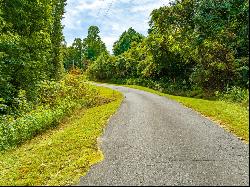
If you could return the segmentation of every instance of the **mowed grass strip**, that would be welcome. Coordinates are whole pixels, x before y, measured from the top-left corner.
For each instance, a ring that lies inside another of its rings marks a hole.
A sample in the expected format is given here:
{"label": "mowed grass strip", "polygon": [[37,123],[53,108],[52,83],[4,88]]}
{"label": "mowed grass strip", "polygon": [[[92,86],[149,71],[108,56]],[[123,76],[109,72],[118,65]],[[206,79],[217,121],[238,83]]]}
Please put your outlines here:
{"label": "mowed grass strip", "polygon": [[102,133],[107,121],[120,105],[123,98],[122,94],[107,88],[99,88],[102,96],[112,100],[112,102],[104,102],[103,105],[92,108],[75,111],[71,117],[66,119],[55,130],[50,130],[15,149],[0,153],[0,186],[15,185],[64,185],[77,184],[81,176],[85,175],[91,165],[100,161],[103,159],[102,153],[97,144],[97,139]]}
{"label": "mowed grass strip", "polygon": [[228,130],[244,141],[245,143],[249,143],[249,111],[244,107],[239,104],[226,102],[224,101],[214,101],[187,97],[175,96],[167,94],[145,87],[134,85],[125,85],[128,87],[146,91],[175,100],[181,103],[186,106],[191,108],[199,112],[203,115],[209,118],[218,123],[224,128]]}

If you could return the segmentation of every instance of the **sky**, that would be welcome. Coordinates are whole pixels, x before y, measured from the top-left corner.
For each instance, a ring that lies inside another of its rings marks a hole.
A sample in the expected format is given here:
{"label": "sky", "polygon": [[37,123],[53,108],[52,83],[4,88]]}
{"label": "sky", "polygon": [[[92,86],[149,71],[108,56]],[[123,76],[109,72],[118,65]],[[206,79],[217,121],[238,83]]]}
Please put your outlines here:
{"label": "sky", "polygon": [[170,0],[67,0],[67,3],[65,12],[64,17],[62,22],[64,26],[63,32],[68,46],[71,45],[75,38],[86,38],[89,26],[94,25],[98,26],[100,30],[99,34],[102,40],[106,45],[107,49],[112,53],[112,47],[114,42],[118,40],[120,35],[131,27],[135,29],[138,32],[146,36],[149,27],[148,23],[152,10],[168,4]]}

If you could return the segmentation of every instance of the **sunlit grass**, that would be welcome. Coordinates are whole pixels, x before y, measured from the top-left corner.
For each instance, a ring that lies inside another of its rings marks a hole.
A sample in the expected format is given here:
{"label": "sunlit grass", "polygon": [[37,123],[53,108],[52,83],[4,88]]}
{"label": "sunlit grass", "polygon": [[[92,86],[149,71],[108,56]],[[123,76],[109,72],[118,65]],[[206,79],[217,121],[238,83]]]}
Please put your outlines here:
{"label": "sunlit grass", "polygon": [[[0,153],[0,185],[4,186],[9,185],[64,185],[77,184],[81,176],[83,176],[89,170],[90,166],[102,160],[103,158],[102,152],[98,149],[97,139],[102,133],[108,119],[117,109],[119,107],[123,97],[119,92],[106,88],[98,88],[104,99],[103,105],[89,109],[76,110],[71,117],[66,119],[54,130],[50,130],[43,134],[38,136],[26,143],[15,149]],[[109,100],[113,101],[108,103]]]}
{"label": "sunlit grass", "polygon": [[226,102],[224,101],[216,101],[208,100],[193,98],[179,96],[175,96],[167,94],[162,93],[149,88],[144,87],[135,85],[125,85],[128,87],[142,90],[150,92],[155,94],[173,99],[183,104],[184,105],[193,109],[208,117],[214,121],[219,123],[222,127],[228,130],[244,141],[244,142],[249,143],[249,111],[244,107],[239,104]]}

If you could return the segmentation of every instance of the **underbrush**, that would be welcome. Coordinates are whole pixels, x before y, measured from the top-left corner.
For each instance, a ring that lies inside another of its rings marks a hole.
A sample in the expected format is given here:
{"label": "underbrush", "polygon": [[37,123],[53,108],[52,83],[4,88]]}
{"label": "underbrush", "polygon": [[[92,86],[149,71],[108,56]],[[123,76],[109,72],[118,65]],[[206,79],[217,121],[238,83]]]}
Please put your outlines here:
{"label": "underbrush", "polygon": [[219,100],[227,102],[240,104],[242,106],[246,108],[250,107],[249,106],[249,90],[234,86],[221,91],[207,90],[203,90],[200,86],[190,85],[185,81],[173,83],[168,82],[165,80],[155,80],[139,78],[129,78],[127,79],[112,79],[105,82],[107,82],[117,84],[131,85],[135,85],[147,87],[167,94],[178,96],[197,98],[211,100]]}
{"label": "underbrush", "polygon": [[243,106],[248,108],[249,106],[249,90],[240,88],[241,87],[232,86],[234,87],[228,88],[224,91],[222,92],[218,92],[220,91],[215,92],[215,94],[219,100],[226,101],[234,102],[235,103],[239,103]]}
{"label": "underbrush", "polygon": [[[100,97],[98,90],[92,85],[86,83],[81,74],[74,72],[68,74],[60,81],[45,81],[41,82],[37,85],[36,96],[36,100],[32,102],[28,102],[25,95],[25,91],[20,90],[18,98],[15,99],[15,110],[6,114],[0,116],[0,151],[15,147],[41,133],[48,129],[56,127],[61,120],[66,116],[69,116],[75,109],[86,108],[102,104],[105,99]],[[1,104],[2,110],[9,110],[2,102]]]}
{"label": "underbrush", "polygon": [[107,121],[120,105],[123,98],[122,94],[107,88],[100,87],[96,87],[97,92],[99,93],[98,97],[103,98],[100,101],[101,106],[96,106],[89,108],[83,108],[74,110],[70,116],[63,119],[56,128],[50,129],[27,141],[15,149],[8,150],[0,153],[0,177],[1,175],[0,185],[5,186],[54,186],[63,185],[61,186],[78,184],[80,177],[85,175],[90,168],[90,166],[102,160],[103,156],[101,151],[98,146],[97,138],[103,133],[103,129],[107,123]]}

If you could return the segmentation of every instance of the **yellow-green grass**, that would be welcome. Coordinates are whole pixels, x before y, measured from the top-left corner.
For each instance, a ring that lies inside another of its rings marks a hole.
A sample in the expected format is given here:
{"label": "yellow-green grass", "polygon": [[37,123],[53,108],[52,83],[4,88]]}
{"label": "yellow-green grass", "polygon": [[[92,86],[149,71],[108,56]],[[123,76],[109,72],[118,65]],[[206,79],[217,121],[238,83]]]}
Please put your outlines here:
{"label": "yellow-green grass", "polygon": [[220,124],[222,127],[236,135],[238,138],[242,139],[245,143],[249,143],[249,111],[244,107],[239,104],[226,102],[224,101],[216,101],[208,100],[193,98],[179,96],[175,96],[167,94],[145,87],[134,85],[124,85],[131,88],[133,88],[143,90],[149,92],[162,96],[164,96],[177,101],[188,107],[189,107],[199,112],[203,115]]}
{"label": "yellow-green grass", "polygon": [[111,102],[105,102],[100,106],[92,108],[75,111],[73,115],[65,120],[54,130],[50,130],[43,134],[38,136],[15,149],[0,153],[0,186],[13,185],[64,185],[77,184],[81,176],[84,176],[89,169],[91,165],[101,161],[103,158],[102,152],[98,147],[97,138],[101,135],[109,117],[115,112],[120,105],[123,98],[122,94],[107,88],[98,88],[104,98],[110,98]]}

